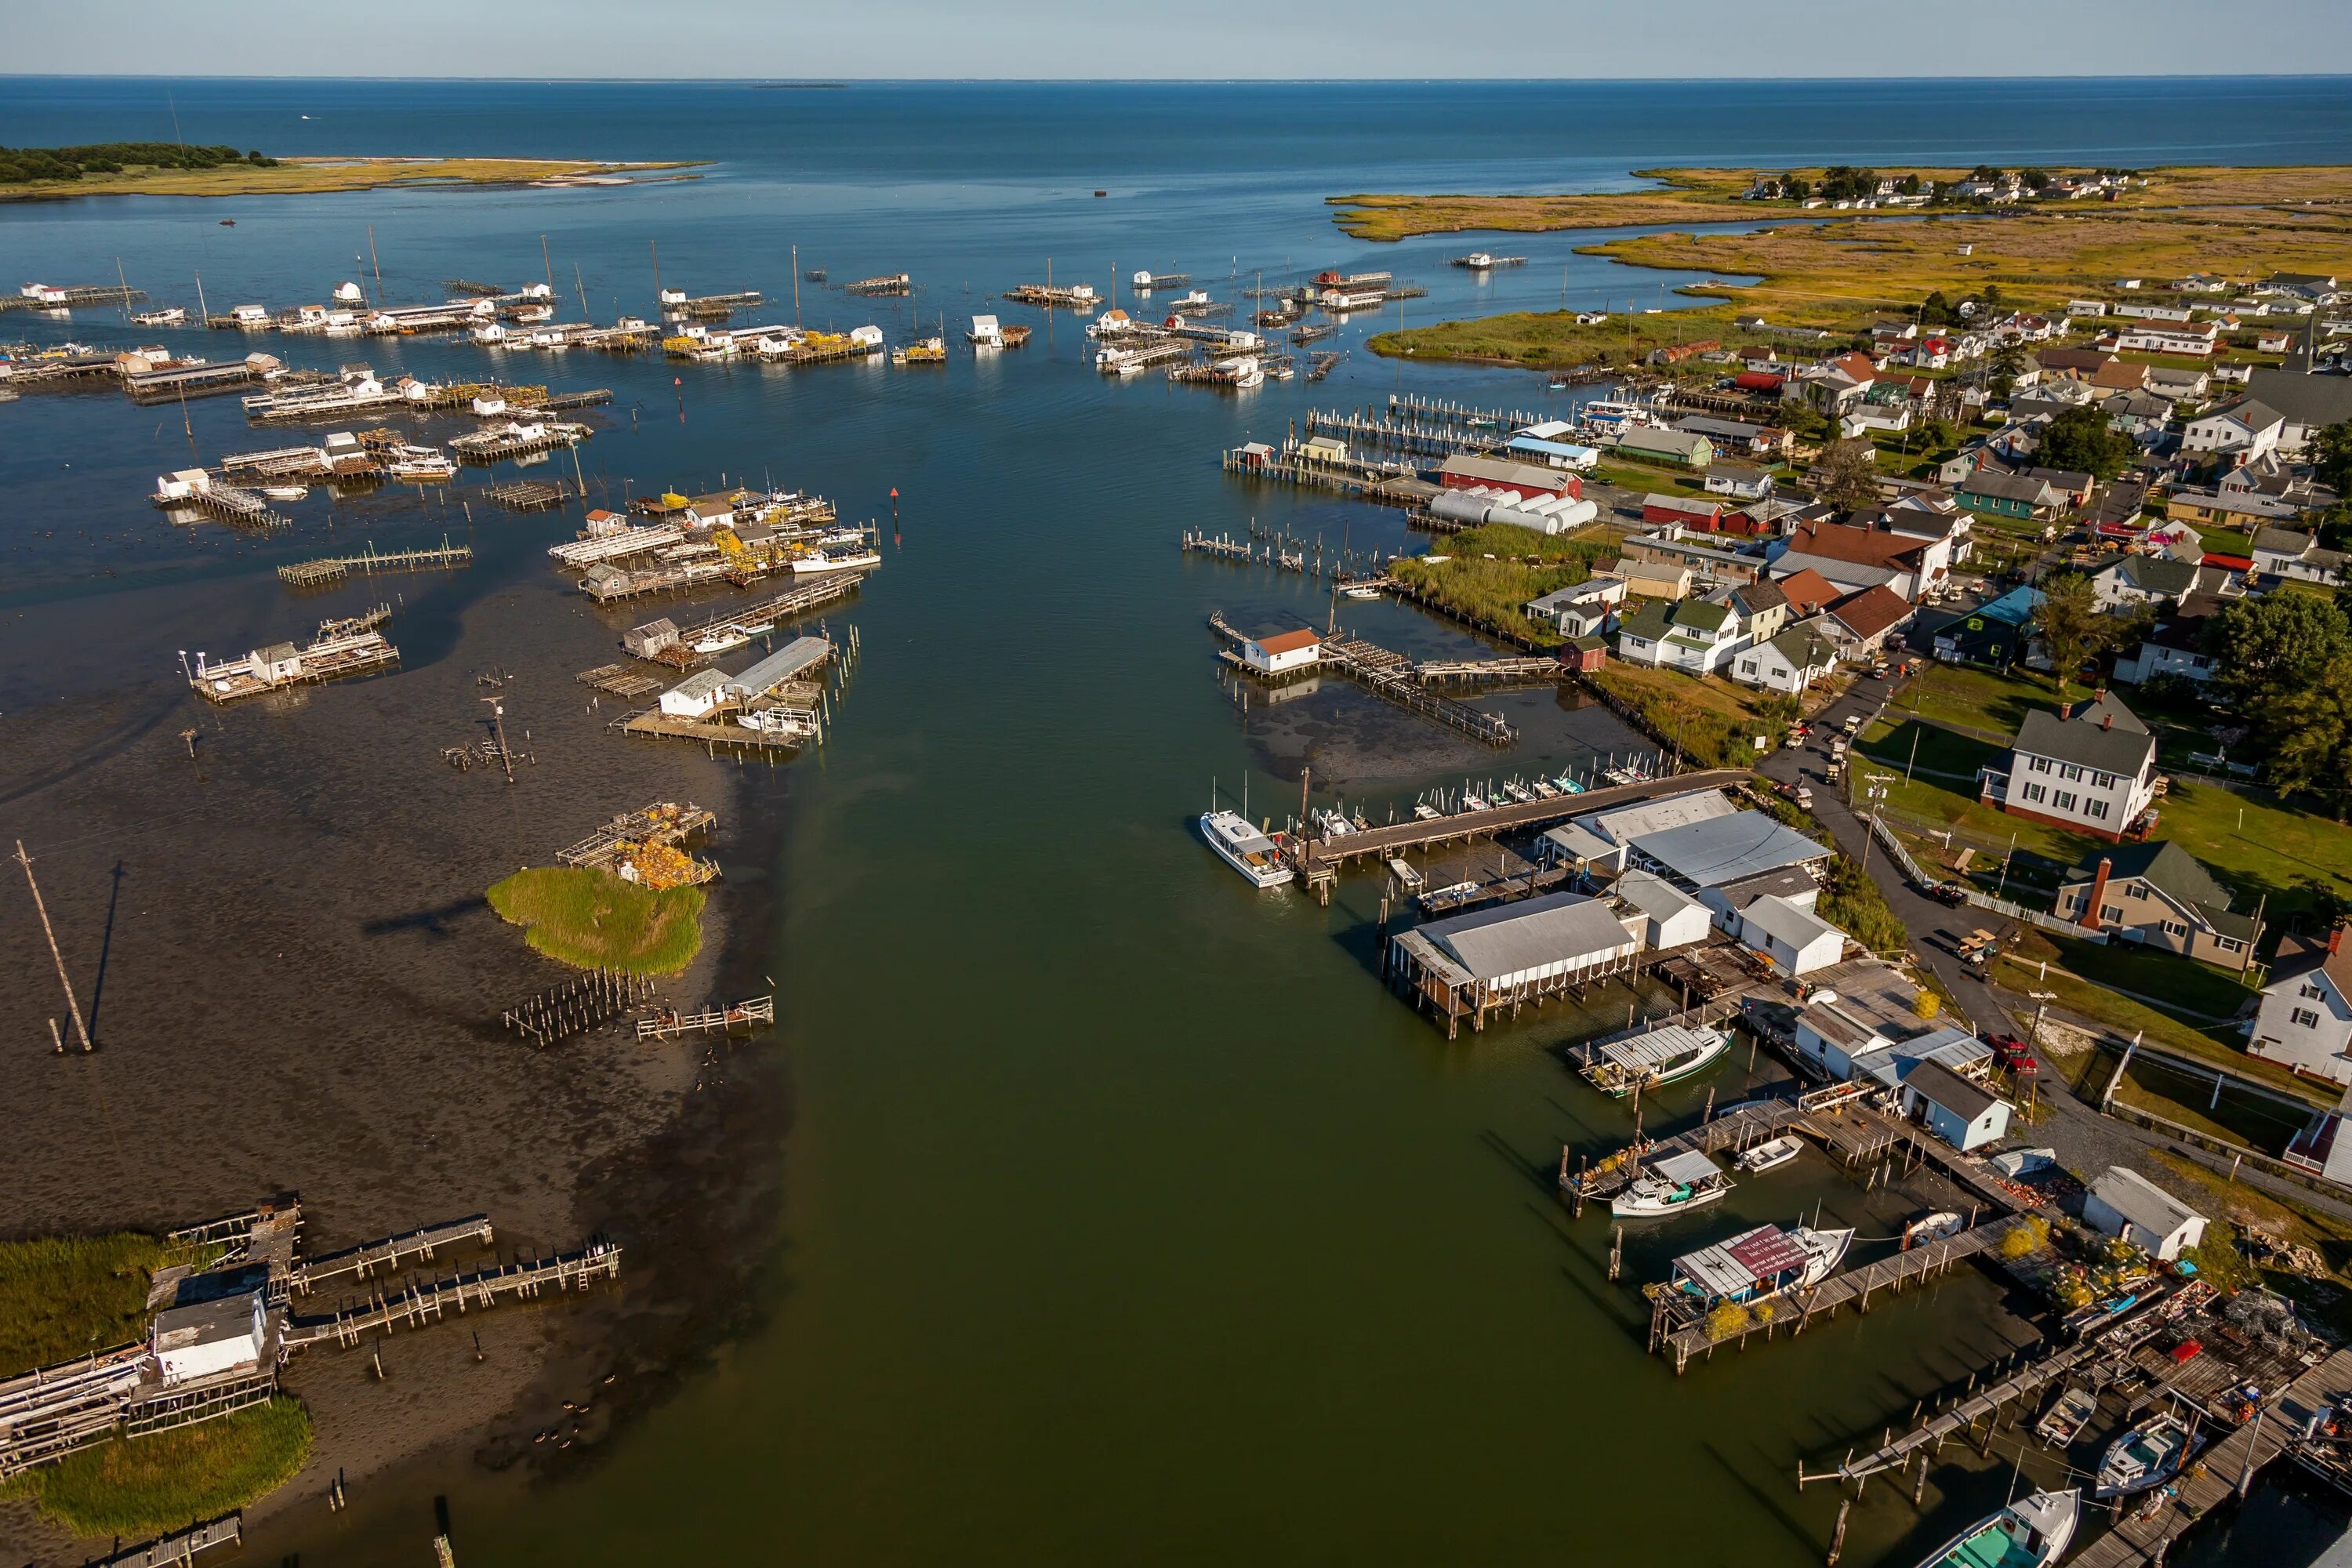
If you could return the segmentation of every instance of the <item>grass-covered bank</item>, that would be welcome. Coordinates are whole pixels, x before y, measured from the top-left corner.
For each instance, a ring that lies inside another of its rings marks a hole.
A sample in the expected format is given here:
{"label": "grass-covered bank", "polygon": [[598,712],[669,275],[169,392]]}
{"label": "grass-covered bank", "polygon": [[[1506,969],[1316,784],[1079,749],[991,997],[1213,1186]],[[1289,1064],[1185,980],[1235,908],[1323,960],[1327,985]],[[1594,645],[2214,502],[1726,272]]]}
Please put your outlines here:
{"label": "grass-covered bank", "polygon": [[0,1243],[0,1376],[6,1376],[138,1340],[144,1331],[146,1300],[152,1274],[167,1260],[167,1245],[152,1236],[125,1232],[94,1237],[50,1237]]}
{"label": "grass-covered bank", "polygon": [[697,886],[652,891],[601,870],[578,868],[534,868],[520,871],[490,888],[487,896],[493,909],[507,921],[525,928],[530,947],[557,961],[582,969],[608,968],[652,976],[683,972],[700,949],[704,891]]}
{"label": "grass-covered bank", "polygon": [[0,1491],[29,1498],[47,1515],[81,1536],[133,1535],[168,1531],[249,1504],[285,1484],[299,1472],[310,1451],[313,1432],[308,1414],[299,1402],[283,1394],[271,1402],[216,1420],[138,1437],[121,1438],[77,1452],[57,1464],[25,1472]]}

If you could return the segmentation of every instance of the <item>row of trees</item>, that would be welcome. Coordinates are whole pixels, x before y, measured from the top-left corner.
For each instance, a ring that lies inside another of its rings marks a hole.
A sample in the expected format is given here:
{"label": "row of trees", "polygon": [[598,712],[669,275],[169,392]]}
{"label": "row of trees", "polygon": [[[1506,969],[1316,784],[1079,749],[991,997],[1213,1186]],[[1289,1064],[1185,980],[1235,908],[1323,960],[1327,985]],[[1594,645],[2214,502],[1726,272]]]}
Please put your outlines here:
{"label": "row of trees", "polygon": [[45,148],[0,148],[0,184],[70,182],[90,173],[119,173],[128,167],[206,170],[235,163],[264,167],[276,166],[278,161],[255,151],[241,153],[230,146],[190,146],[161,142],[121,142]]}

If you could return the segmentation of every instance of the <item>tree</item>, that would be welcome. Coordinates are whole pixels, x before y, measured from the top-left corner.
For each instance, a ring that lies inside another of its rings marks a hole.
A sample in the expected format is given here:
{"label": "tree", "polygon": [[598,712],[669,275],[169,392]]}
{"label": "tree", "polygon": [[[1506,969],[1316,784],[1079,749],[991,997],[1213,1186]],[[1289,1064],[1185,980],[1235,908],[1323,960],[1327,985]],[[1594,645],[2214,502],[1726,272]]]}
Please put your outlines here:
{"label": "tree", "polygon": [[2042,467],[2088,473],[2100,479],[2112,479],[2121,473],[2137,449],[2130,438],[2113,429],[2105,414],[2095,406],[2069,408],[2056,416],[2043,433],[2038,455]]}
{"label": "tree", "polygon": [[2352,653],[2334,658],[2311,683],[2283,691],[2263,702],[2259,729],[2270,739],[2269,783],[2283,795],[2306,789],[2320,798],[2339,819],[2352,798]]}
{"label": "tree", "polygon": [[2334,662],[2352,654],[2352,617],[2330,601],[2305,594],[2281,592],[2233,600],[2210,624],[2207,650],[2216,662],[2215,685],[2247,714],[2257,715],[2267,700],[2315,685]]}
{"label": "tree", "polygon": [[1998,283],[1988,283],[1979,296],[1987,307],[1997,307],[2001,304],[2005,297]]}
{"label": "tree", "polygon": [[[2352,544],[2352,500],[2343,500],[2332,505],[2320,514],[2315,530],[2318,542],[2323,548],[2342,550]],[[2345,603],[2339,593],[2339,605]]]}
{"label": "tree", "polygon": [[1926,325],[1950,325],[1954,319],[1954,310],[1951,303],[1941,289],[1931,291],[1919,308],[1919,321]]}
{"label": "tree", "polygon": [[2021,344],[2014,339],[2002,339],[1989,363],[1990,386],[1996,395],[2006,396],[2013,387],[2017,376],[2022,373],[2025,365],[2025,353]]}
{"label": "tree", "polygon": [[2114,645],[2124,627],[2101,609],[2094,584],[2085,574],[2060,571],[2043,578],[2036,586],[2042,596],[2031,616],[2031,628],[2050,655],[2058,679],[2061,700],[2066,697],[2068,682],[2092,657]]}
{"label": "tree", "polygon": [[2316,478],[2342,494],[2352,493],[2352,420],[2325,426],[2314,436],[2312,445],[2312,460]]}
{"label": "tree", "polygon": [[1870,442],[1856,437],[1833,441],[1822,453],[1821,462],[1822,479],[1818,491],[1823,500],[1843,510],[1851,510],[1874,504],[1880,499],[1880,483],[1875,449]]}

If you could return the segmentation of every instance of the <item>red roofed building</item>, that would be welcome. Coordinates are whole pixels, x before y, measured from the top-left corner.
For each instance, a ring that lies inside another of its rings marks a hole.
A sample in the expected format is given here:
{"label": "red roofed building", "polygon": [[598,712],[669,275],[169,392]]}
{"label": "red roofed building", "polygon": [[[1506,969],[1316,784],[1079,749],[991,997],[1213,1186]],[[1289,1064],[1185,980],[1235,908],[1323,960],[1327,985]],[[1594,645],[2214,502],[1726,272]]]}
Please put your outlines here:
{"label": "red roofed building", "polygon": [[1850,656],[1856,651],[1874,651],[1883,647],[1891,633],[1914,616],[1916,606],[1891,589],[1881,584],[1853,595],[1836,604],[1830,612],[1830,621],[1839,637],[1842,650]]}
{"label": "red roofed building", "polygon": [[1841,596],[1841,591],[1817,572],[1808,568],[1785,577],[1775,579],[1776,584],[1787,598],[1791,617],[1800,619],[1811,616],[1826,609]]}

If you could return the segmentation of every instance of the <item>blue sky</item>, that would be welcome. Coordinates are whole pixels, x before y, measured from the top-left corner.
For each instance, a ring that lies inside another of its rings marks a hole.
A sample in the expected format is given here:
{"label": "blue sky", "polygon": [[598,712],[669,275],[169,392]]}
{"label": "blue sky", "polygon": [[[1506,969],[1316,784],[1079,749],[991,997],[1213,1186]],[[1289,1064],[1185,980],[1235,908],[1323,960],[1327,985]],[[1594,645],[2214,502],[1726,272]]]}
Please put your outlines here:
{"label": "blue sky", "polygon": [[406,0],[398,7],[350,7],[304,0],[79,0],[48,5],[12,3],[3,71],[38,74],[968,79],[1634,78],[2316,74],[2352,72],[2352,5],[2344,0],[2243,0],[2221,9],[2179,0],[1986,0],[1935,5],[1903,0],[1516,0],[1464,7],[1440,0],[1352,0],[1337,6],[1234,0]]}

